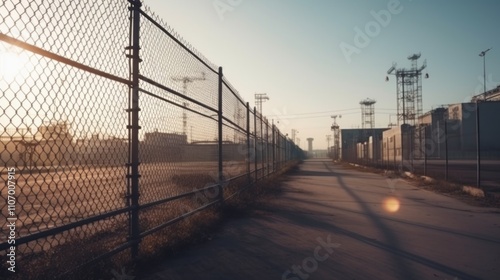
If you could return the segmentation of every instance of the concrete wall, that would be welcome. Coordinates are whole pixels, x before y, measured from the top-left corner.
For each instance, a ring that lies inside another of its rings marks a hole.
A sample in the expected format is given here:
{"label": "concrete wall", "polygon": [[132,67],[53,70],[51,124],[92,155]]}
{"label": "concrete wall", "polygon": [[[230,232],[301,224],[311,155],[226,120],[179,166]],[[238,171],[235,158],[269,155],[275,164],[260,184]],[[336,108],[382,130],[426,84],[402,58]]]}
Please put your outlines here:
{"label": "concrete wall", "polygon": [[402,158],[409,159],[411,155],[411,152],[414,147],[414,145],[411,140],[413,139],[415,130],[414,127],[407,125],[400,125],[402,126],[393,127],[390,129],[383,132],[382,139],[383,145],[382,157],[384,161],[393,161],[397,162],[402,160]]}
{"label": "concrete wall", "polygon": [[[367,158],[369,149],[364,147],[360,150],[358,143],[368,146],[370,137],[377,140],[372,140],[372,144],[380,146],[380,142],[384,131],[388,130],[388,128],[377,128],[373,129],[341,129],[341,153],[342,159],[347,161],[354,160],[361,158]],[[374,157],[378,156],[380,153],[377,154],[376,149],[372,147],[371,150],[375,152]]]}
{"label": "concrete wall", "polygon": [[[476,147],[476,103],[462,103],[449,106],[448,112],[450,120],[455,122],[449,124],[448,135],[449,143],[448,147],[450,152],[464,158],[475,157]],[[479,102],[481,143],[481,149],[485,157],[491,156],[494,158],[500,157],[500,131],[499,127],[500,121],[500,101]],[[456,143],[458,137],[458,143]]]}

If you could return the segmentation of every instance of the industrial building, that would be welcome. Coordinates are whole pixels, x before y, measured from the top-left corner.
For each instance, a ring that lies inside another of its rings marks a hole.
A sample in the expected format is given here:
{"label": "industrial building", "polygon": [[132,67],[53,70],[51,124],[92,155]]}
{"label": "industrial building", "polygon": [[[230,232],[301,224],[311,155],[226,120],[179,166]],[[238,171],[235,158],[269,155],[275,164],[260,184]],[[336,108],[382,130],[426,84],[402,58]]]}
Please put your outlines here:
{"label": "industrial building", "polygon": [[74,160],[72,157],[75,149],[72,135],[69,128],[69,124],[65,122],[54,122],[44,124],[39,126],[33,135],[29,128],[24,130],[20,129],[6,129],[0,136],[1,145],[5,147],[0,153],[0,157],[6,166],[48,166],[65,165],[70,163]]}
{"label": "industrial building", "polygon": [[153,132],[145,133],[144,140],[141,144],[141,148],[140,150],[142,157],[145,162],[172,161],[179,161],[183,160],[184,150],[185,145],[187,145],[187,134],[169,133],[155,131]]}
{"label": "industrial building", "polygon": [[390,129],[384,131],[382,136],[383,140],[382,151],[382,160],[385,162],[391,162],[395,163],[400,162],[404,159],[405,160],[409,159],[413,156],[412,151],[416,150],[413,140],[415,136],[415,127],[407,124],[402,125],[393,127]]}
{"label": "industrial building", "polygon": [[499,85],[495,88],[475,96],[471,99],[471,102],[475,103],[477,101],[475,100],[486,101],[500,101],[500,85]]}
{"label": "industrial building", "polygon": [[374,128],[372,129],[341,129],[341,152],[342,160],[349,161],[356,161],[360,159],[367,159],[377,161],[381,159],[381,144],[383,132],[389,128]]}
{"label": "industrial building", "polygon": [[[426,157],[430,159],[444,159],[447,155],[448,159],[473,159],[477,157],[476,140],[476,103],[459,103],[431,110],[419,117],[418,126],[402,125],[383,132],[383,146],[382,157],[384,161],[393,162],[400,162],[401,160],[422,159]],[[498,130],[498,122],[500,122],[500,101],[478,102],[479,110],[481,155],[482,159],[500,159],[500,130]]]}
{"label": "industrial building", "polygon": [[[448,106],[447,114],[448,124],[445,132],[448,136],[448,144],[449,156],[456,158],[474,158],[476,155],[476,103],[461,103]],[[480,136],[480,147],[482,154],[482,158],[492,158],[496,159],[500,158],[500,130],[498,129],[500,120],[500,101],[477,102],[479,110]]]}
{"label": "industrial building", "polygon": [[[448,109],[444,107],[439,107],[428,112],[419,117],[418,123],[421,124],[415,129],[420,132],[417,139],[414,140],[419,143],[418,147],[423,147],[413,153],[413,158],[424,158],[425,155],[429,158],[440,158],[444,156],[445,144],[444,138],[445,124]],[[425,145],[428,148],[424,148]]]}

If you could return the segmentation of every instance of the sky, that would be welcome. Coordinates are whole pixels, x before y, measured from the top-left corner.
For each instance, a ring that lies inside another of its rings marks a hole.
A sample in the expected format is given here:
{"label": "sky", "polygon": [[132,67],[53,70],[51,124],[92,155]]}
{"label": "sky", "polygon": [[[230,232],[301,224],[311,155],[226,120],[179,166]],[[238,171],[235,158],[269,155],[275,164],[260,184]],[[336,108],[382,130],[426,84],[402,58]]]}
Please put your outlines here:
{"label": "sky", "polygon": [[225,76],[245,100],[254,105],[254,93],[267,93],[270,99],[263,104],[263,113],[278,123],[280,130],[291,135],[292,128],[297,130],[301,148],[307,148],[306,138],[314,138],[314,149],[326,149],[326,135],[331,135],[332,115],[342,115],[337,121],[341,128],[361,128],[361,111],[359,102],[367,98],[375,100],[375,127],[387,127],[390,121],[396,123],[396,78],[391,75],[386,83],[387,70],[396,62],[399,68],[411,68],[411,63],[407,58],[410,54],[421,53],[420,66],[426,59],[429,79],[423,80],[423,113],[443,105],[469,101],[471,96],[483,92],[483,59],[478,55],[482,51],[492,48],[486,55],[487,90],[500,85],[500,38],[498,28],[500,24],[500,2],[493,0],[476,1],[452,0],[272,0],[144,0],[144,4],[148,6],[188,42],[212,62],[223,67]]}

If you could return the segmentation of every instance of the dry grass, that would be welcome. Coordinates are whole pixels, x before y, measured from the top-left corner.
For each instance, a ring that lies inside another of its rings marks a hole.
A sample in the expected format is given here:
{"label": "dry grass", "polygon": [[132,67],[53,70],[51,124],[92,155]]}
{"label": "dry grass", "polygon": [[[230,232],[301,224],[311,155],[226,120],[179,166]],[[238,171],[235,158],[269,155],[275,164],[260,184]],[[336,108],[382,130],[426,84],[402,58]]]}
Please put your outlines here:
{"label": "dry grass", "polygon": [[[295,165],[291,165],[270,177],[258,182],[247,188],[223,203],[220,208],[203,211],[176,224],[170,227],[165,231],[160,231],[159,237],[167,241],[154,252],[150,252],[143,257],[136,263],[138,272],[147,271],[169,258],[173,258],[181,251],[207,241],[211,239],[214,233],[218,231],[228,219],[242,216],[251,212],[254,205],[261,202],[270,196],[279,194],[281,192],[280,183],[283,179],[281,175],[291,169]],[[156,244],[153,240],[146,240],[142,243],[152,242]]]}
{"label": "dry grass", "polygon": [[[28,243],[31,249],[38,246],[45,246],[43,250],[39,250],[35,253],[18,255],[16,262],[16,273],[7,272],[7,269],[3,267],[0,273],[0,279],[71,279],[85,280],[96,279],[111,279],[111,270],[119,263],[125,264],[125,262],[116,257],[113,259],[104,259],[93,264],[91,269],[83,267],[84,274],[81,270],[74,270],[79,266],[86,263],[97,256],[103,254],[126,241],[126,223],[107,220],[84,226],[49,237]],[[106,229],[98,230],[98,225]]]}
{"label": "dry grass", "polygon": [[[280,188],[281,175],[295,165],[291,164],[286,168],[265,179],[245,188],[246,180],[235,181],[227,186],[227,193],[234,193],[241,191],[222,204],[217,204],[145,237],[140,244],[139,258],[134,262],[130,260],[130,250],[128,249],[110,258],[103,259],[88,266],[80,266],[96,257],[109,251],[127,241],[128,231],[128,223],[126,214],[120,217],[98,222],[61,233],[56,236],[32,242],[36,246],[46,246],[43,249],[31,254],[23,254],[22,259],[18,259],[16,268],[19,272],[14,275],[6,270],[6,262],[2,261],[0,279],[73,279],[78,280],[103,279],[114,279],[113,271],[121,274],[124,270],[129,275],[136,275],[136,272],[156,264],[160,260],[174,256],[179,252],[190,246],[195,246],[210,239],[212,234],[216,232],[227,219],[248,213],[256,203],[262,203],[262,199],[270,196],[279,194]],[[215,196],[211,193],[204,193],[194,196],[187,197],[160,205],[141,211],[140,216],[140,224],[141,232],[152,228],[215,200]],[[179,193],[188,192],[194,190],[194,186],[201,187],[215,183],[213,177],[202,174],[192,174],[183,176],[178,175],[171,179],[175,184]]]}

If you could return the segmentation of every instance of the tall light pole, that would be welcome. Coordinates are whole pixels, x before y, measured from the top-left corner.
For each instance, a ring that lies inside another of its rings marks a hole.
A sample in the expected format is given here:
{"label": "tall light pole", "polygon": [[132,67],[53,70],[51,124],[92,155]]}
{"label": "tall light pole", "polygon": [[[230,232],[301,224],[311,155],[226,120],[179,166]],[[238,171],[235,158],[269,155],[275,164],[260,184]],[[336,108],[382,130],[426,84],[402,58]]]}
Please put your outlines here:
{"label": "tall light pole", "polygon": [[[476,101],[476,148],[477,166],[476,173],[477,171],[476,178],[476,184],[479,189],[481,186],[481,167],[480,169],[481,164],[480,141],[480,123],[479,102],[479,98],[477,98]],[[486,75],[485,60],[486,54],[491,48],[487,49],[487,50],[480,52],[479,56],[484,58],[483,59],[483,95],[485,99],[486,97]]]}
{"label": "tall light pole", "polygon": [[329,157],[330,149],[330,142],[332,138],[332,136],[330,135],[326,135],[327,147],[327,154]]}
{"label": "tall light pole", "polygon": [[483,94],[485,97],[486,91],[486,74],[485,61],[486,53],[492,48],[490,48],[486,50],[481,52],[479,55],[481,57],[483,57],[483,83],[484,89]]}

